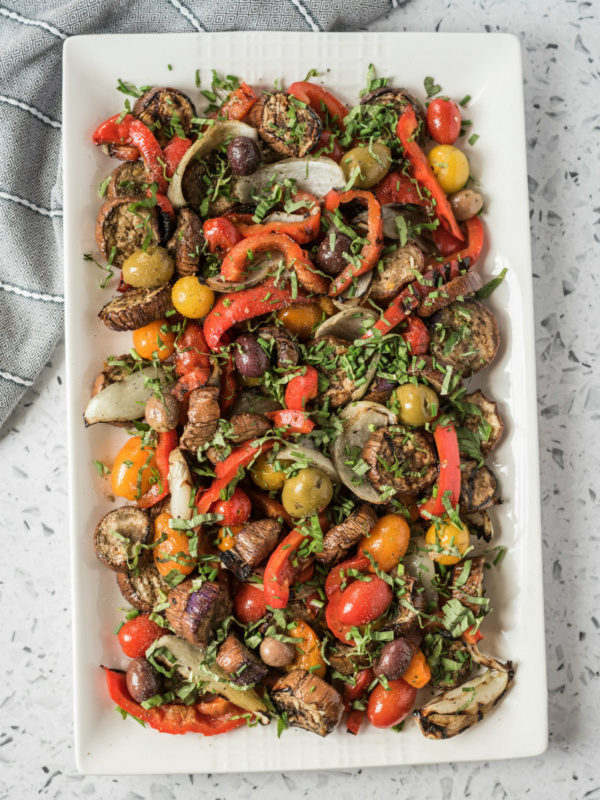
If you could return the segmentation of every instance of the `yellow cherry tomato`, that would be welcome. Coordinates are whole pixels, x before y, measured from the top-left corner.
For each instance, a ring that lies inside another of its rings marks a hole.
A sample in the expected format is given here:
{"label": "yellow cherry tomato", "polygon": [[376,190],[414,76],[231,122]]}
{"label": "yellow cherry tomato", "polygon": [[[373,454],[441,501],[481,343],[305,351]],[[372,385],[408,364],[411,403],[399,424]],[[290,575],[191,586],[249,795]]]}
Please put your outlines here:
{"label": "yellow cherry tomato", "polygon": [[233,548],[236,543],[236,535],[245,527],[242,525],[235,525],[237,526],[232,526],[220,528],[218,533],[216,546],[220,551],[224,552]]}
{"label": "yellow cherry tomato", "polygon": [[384,572],[388,572],[395,568],[406,553],[410,538],[410,528],[406,520],[399,514],[389,514],[380,518],[369,534],[361,539],[359,543],[359,552],[369,553],[375,560],[379,568]]}
{"label": "yellow cherry tomato", "polygon": [[451,194],[460,190],[466,185],[469,177],[469,163],[467,158],[461,150],[452,145],[438,145],[431,150],[428,155],[429,162],[438,181],[446,194]]}
{"label": "yellow cherry tomato", "polygon": [[195,561],[189,552],[189,540],[185,532],[172,529],[169,524],[172,515],[165,513],[160,513],[155,520],[155,532],[154,541],[158,542],[162,537],[167,536],[164,540],[153,548],[153,556],[158,572],[165,578],[173,569],[185,576],[191,573],[195,567]]}
{"label": "yellow cherry tomato", "polygon": [[215,299],[214,292],[208,287],[200,282],[198,278],[194,276],[188,276],[179,279],[174,285],[172,291],[172,299],[174,307],[178,312],[186,317],[193,319],[198,319],[207,315],[214,305]]}
{"label": "yellow cherry tomato", "polygon": [[290,637],[301,638],[302,642],[294,643],[296,654],[294,660],[284,668],[289,672],[300,669],[306,671],[310,671],[320,677],[325,677],[327,667],[321,652],[321,641],[312,628],[305,622],[301,620],[293,620],[294,627],[288,629],[287,633]]}
{"label": "yellow cherry tomato", "polygon": [[286,482],[286,478],[285,473],[281,470],[277,471],[268,459],[268,453],[263,453],[257,459],[250,471],[252,480],[261,488],[267,491],[280,490]]}
{"label": "yellow cherry tomato", "polygon": [[174,351],[176,336],[175,332],[169,332],[165,333],[161,332],[161,327],[169,324],[167,320],[163,318],[133,331],[132,337],[135,350],[143,359],[152,360],[154,352],[160,361],[164,361],[172,355]]}
{"label": "yellow cherry tomato", "polygon": [[151,481],[156,465],[153,450],[149,448],[143,449],[141,437],[132,437],[126,442],[117,455],[113,464],[111,475],[111,482],[112,490],[115,495],[131,501],[137,500],[151,488]]}
{"label": "yellow cherry tomato", "polygon": [[426,532],[426,542],[431,559],[443,565],[453,565],[459,562],[469,546],[469,532],[466,526],[459,527],[448,521],[444,521],[440,523],[433,523]]}

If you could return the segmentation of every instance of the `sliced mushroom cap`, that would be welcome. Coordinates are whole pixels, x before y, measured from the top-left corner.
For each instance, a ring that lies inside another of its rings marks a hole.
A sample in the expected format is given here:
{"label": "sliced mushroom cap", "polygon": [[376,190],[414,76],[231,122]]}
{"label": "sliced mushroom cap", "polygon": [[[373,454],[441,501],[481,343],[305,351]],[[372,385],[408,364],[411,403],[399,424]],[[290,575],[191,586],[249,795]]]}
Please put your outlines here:
{"label": "sliced mushroom cap", "polygon": [[434,688],[447,690],[456,688],[469,679],[473,670],[474,663],[467,645],[460,639],[447,638],[439,634],[429,634],[425,639],[423,649],[432,672],[431,684]]}
{"label": "sliced mushroom cap", "polygon": [[430,433],[421,429],[410,429],[399,425],[379,429],[370,434],[362,450],[362,457],[369,466],[368,477],[375,489],[382,493],[387,487],[393,487],[398,495],[413,495],[422,491],[433,483],[437,478],[439,467],[436,448]]}
{"label": "sliced mushroom cap", "polygon": [[152,395],[153,391],[151,386],[146,385],[149,378],[158,379],[162,382],[165,378],[165,374],[162,368],[148,367],[138,371],[128,371],[128,367],[109,367],[100,373],[94,384],[93,395],[84,412],[84,419],[86,426],[101,422],[111,423],[120,422],[129,422],[144,416],[146,403]]}
{"label": "sliced mushroom cap", "polygon": [[94,547],[97,556],[105,566],[117,573],[126,573],[133,565],[149,560],[150,550],[141,546],[149,544],[152,534],[152,527],[149,516],[145,511],[135,506],[125,506],[114,510],[103,516],[96,528],[94,536]]}
{"label": "sliced mushroom cap", "polygon": [[358,308],[371,294],[371,290],[374,280],[375,269],[362,275],[347,289],[332,301],[335,307],[341,310]]}
{"label": "sliced mushroom cap", "polygon": [[151,236],[151,244],[160,244],[162,236],[157,208],[137,207],[132,211],[132,205],[139,203],[140,198],[135,196],[122,196],[107,201],[101,206],[96,219],[95,237],[97,245],[104,258],[108,261],[114,248],[114,253],[111,264],[115,267],[121,268],[125,260],[136,251],[142,248],[144,241]]}
{"label": "sliced mushroom cap", "polygon": [[286,712],[289,725],[303,728],[324,737],[330,733],[339,723],[344,710],[344,705],[341,697],[335,689],[319,677],[304,670],[294,670],[278,680],[271,691],[271,697],[276,708],[281,712]]}
{"label": "sliced mushroom cap", "polygon": [[321,552],[315,553],[315,560],[328,567],[342,560],[346,553],[371,531],[377,521],[377,515],[368,505],[364,504],[356,509],[341,523],[330,529],[323,538],[323,548]]}
{"label": "sliced mushroom cap", "polygon": [[425,269],[424,256],[420,249],[413,244],[408,244],[403,247],[399,247],[394,251],[383,256],[383,268],[374,270],[374,278],[371,290],[371,298],[378,303],[383,303],[392,300],[405,286],[414,281],[417,275],[423,273]]}
{"label": "sliced mushroom cap", "polygon": [[188,208],[181,208],[178,213],[176,229],[167,244],[167,249],[175,263],[176,277],[183,277],[196,274],[200,266],[205,242],[201,220],[193,210]]}
{"label": "sliced mushroom cap", "polygon": [[417,314],[422,317],[428,317],[448,306],[454,303],[472,295],[484,284],[479,273],[475,271],[469,271],[451,280],[427,297],[423,299],[416,310]]}
{"label": "sliced mushroom cap", "polygon": [[497,354],[500,342],[499,327],[494,314],[480,302],[475,300],[466,300],[462,302],[457,301],[429,318],[428,324],[431,336],[430,350],[433,356],[443,364],[449,364],[463,377],[468,377],[472,374],[480,371],[491,364]]}
{"label": "sliced mushroom cap", "polygon": [[500,441],[504,430],[504,423],[496,402],[489,399],[480,389],[464,396],[462,400],[466,413],[462,424],[467,428],[475,433],[479,437],[482,456],[487,457]]}
{"label": "sliced mushroom cap", "polygon": [[257,332],[258,337],[268,342],[273,342],[276,350],[276,366],[282,369],[290,369],[298,364],[300,356],[299,348],[297,343],[285,328],[274,325],[269,325],[260,328]]}
{"label": "sliced mushroom cap", "polygon": [[319,142],[323,128],[321,121],[318,116],[310,107],[298,105],[294,98],[282,91],[271,94],[264,93],[253,106],[248,115],[247,119],[258,131],[262,139],[279,154],[292,157],[302,157],[307,155]]}
{"label": "sliced mushroom cap", "polygon": [[192,132],[193,128],[192,120],[197,116],[195,106],[189,97],[179,90],[167,87],[153,87],[141,95],[136,101],[132,110],[132,114],[139,119],[152,130],[160,146],[164,147],[172,137],[176,134],[175,125],[182,130],[186,137]]}
{"label": "sliced mushroom cap", "polygon": [[408,374],[415,377],[426,385],[431,386],[442,399],[462,387],[463,383],[459,374],[451,365],[440,363],[434,358],[425,355],[423,356],[414,356],[407,370]]}
{"label": "sliced mushroom cap", "polygon": [[171,285],[167,285],[152,289],[142,288],[134,288],[115,298],[104,306],[98,315],[102,322],[110,329],[116,331],[136,330],[164,317],[167,311],[172,309]]}
{"label": "sliced mushroom cap", "polygon": [[328,158],[307,158],[287,158],[274,164],[266,164],[251,175],[242,177],[237,182],[234,190],[236,195],[242,203],[251,202],[255,195],[270,186],[273,182],[282,183],[287,180],[293,180],[300,191],[306,191],[321,200],[331,189],[338,189],[344,186],[346,182],[343,172],[337,163]]}
{"label": "sliced mushroom cap", "polygon": [[496,495],[497,483],[494,473],[485,466],[479,466],[476,460],[461,460],[461,488],[459,500],[461,511],[468,515],[502,502]]}
{"label": "sliced mushroom cap", "polygon": [[329,644],[327,655],[332,671],[334,670],[345,676],[354,676],[357,670],[368,668],[373,658],[367,653],[358,652],[356,647],[352,647],[336,641]]}
{"label": "sliced mushroom cap", "polygon": [[106,195],[109,200],[126,197],[139,199],[145,197],[146,193],[144,186],[149,181],[143,161],[139,160],[132,162],[124,162],[112,172],[110,178],[106,191]]}
{"label": "sliced mushroom cap", "polygon": [[188,420],[180,440],[180,447],[187,451],[196,454],[199,448],[211,441],[217,431],[218,421],[220,417],[219,394],[219,388],[215,386],[204,386],[193,390],[190,394],[188,413]]}

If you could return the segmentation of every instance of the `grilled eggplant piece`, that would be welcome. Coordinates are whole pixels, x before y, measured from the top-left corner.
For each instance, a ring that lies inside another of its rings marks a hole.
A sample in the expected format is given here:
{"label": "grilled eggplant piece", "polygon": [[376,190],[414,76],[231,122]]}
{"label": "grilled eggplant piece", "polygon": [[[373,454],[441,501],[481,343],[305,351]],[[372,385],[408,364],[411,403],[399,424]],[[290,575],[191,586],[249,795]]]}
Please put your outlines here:
{"label": "grilled eggplant piece", "polygon": [[177,226],[172,236],[167,243],[167,250],[174,260],[176,276],[181,277],[195,275],[199,269],[205,242],[201,220],[192,209],[184,207],[179,210],[177,218]]}
{"label": "grilled eggplant piece", "polygon": [[503,419],[498,409],[498,405],[485,396],[482,391],[478,390],[464,396],[463,403],[468,403],[480,410],[478,414],[473,408],[473,413],[468,409],[463,422],[463,426],[474,432],[478,437],[482,421],[490,425],[490,431],[487,440],[480,437],[480,444],[482,455],[486,458],[497,445],[503,435],[504,427]]}
{"label": "grilled eggplant piece", "polygon": [[[452,597],[459,600],[463,605],[471,610],[476,617],[480,615],[486,604],[479,602],[473,602],[471,598],[479,599],[482,598],[483,583],[483,574],[485,559],[481,556],[470,559],[462,560],[455,565],[452,574],[452,582],[450,588]],[[461,577],[466,569],[468,572],[465,578]],[[456,585],[458,581],[460,585]]]}
{"label": "grilled eggplant piece", "polygon": [[135,572],[117,573],[117,583],[120,591],[126,601],[133,607],[143,613],[150,613],[154,607],[165,599],[171,588],[162,577],[153,562],[149,562],[140,566]]}
{"label": "grilled eggplant piece", "polygon": [[161,287],[151,289],[143,288],[131,289],[106,304],[97,315],[109,329],[116,331],[136,330],[147,325],[152,322],[165,316],[166,312],[172,308],[171,286],[166,285]]}
{"label": "grilled eggplant piece", "polygon": [[144,511],[136,506],[126,506],[114,510],[102,517],[96,528],[94,536],[94,548],[97,556],[105,566],[117,573],[125,573],[129,571],[131,562],[137,558],[137,563],[147,561],[151,550],[140,547],[150,541],[152,534],[152,527],[149,515]]}
{"label": "grilled eggplant piece", "polygon": [[380,492],[391,485],[401,495],[418,493],[433,483],[438,476],[438,463],[436,449],[431,434],[423,430],[412,430],[399,425],[379,429],[370,435],[362,451],[362,456],[370,467],[368,477],[374,487]]}
{"label": "grilled eggplant piece", "polygon": [[[450,367],[445,364],[438,363],[435,359],[430,356],[415,356],[412,361],[407,370],[408,374],[416,377],[424,383],[434,389],[439,396],[443,397],[462,387],[462,380],[459,374]],[[446,389],[444,390],[445,381],[448,368],[450,371],[450,377]]]}
{"label": "grilled eggplant piece", "polygon": [[385,405],[391,396],[394,390],[399,385],[395,382],[389,381],[388,379],[377,376],[370,385],[368,393],[364,397],[364,402],[368,402]]}
{"label": "grilled eggplant piece", "polygon": [[355,674],[357,670],[367,668],[371,665],[372,657],[367,653],[357,653],[356,648],[341,643],[337,641],[330,645],[327,654],[331,668],[343,675],[350,676]]}
{"label": "grilled eggplant piece", "polygon": [[[181,179],[181,191],[185,204],[199,211],[205,199],[213,186],[214,176],[221,168],[221,163],[217,150],[206,154],[204,160],[198,156],[190,160]],[[222,215],[232,210],[238,202],[231,193],[231,198],[222,195],[210,200],[208,206],[208,217],[214,217]],[[237,180],[237,176],[230,176],[230,185],[232,193]]]}
{"label": "grilled eggplant piece", "polygon": [[479,467],[476,460],[461,460],[461,490],[459,499],[461,511],[467,514],[479,511],[501,502],[500,498],[496,496],[497,483],[494,473],[485,466]]}
{"label": "grilled eggplant piece", "polygon": [[417,314],[422,317],[428,317],[457,301],[461,298],[467,297],[477,291],[483,284],[480,274],[474,271],[469,271],[464,274],[454,278],[427,297],[423,299],[416,310]]}
{"label": "grilled eggplant piece", "polygon": [[289,369],[297,365],[299,361],[299,349],[297,344],[285,328],[279,327],[275,325],[270,325],[262,328],[257,331],[258,337],[268,341],[274,341],[276,353],[276,367],[283,369]]}
{"label": "grilled eggplant piece", "polygon": [[405,591],[398,606],[397,612],[385,628],[393,630],[395,638],[404,638],[409,642],[414,654],[418,650],[423,637],[422,629],[419,620],[419,612],[423,610],[426,603],[423,588],[417,578],[406,574],[402,576],[405,584]]}
{"label": "grilled eggplant piece", "polygon": [[242,413],[240,414],[234,414],[229,421],[232,428],[228,436],[237,444],[240,444],[254,438],[258,438],[262,436],[271,429],[272,425],[269,419],[262,414],[248,413]]}
{"label": "grilled eggplant piece", "polygon": [[233,572],[239,580],[245,581],[253,569],[263,562],[270,554],[275,547],[283,529],[280,523],[270,519],[262,520],[248,523],[236,536],[236,543],[234,547],[220,554],[221,560],[225,567]]}
{"label": "grilled eggplant piece", "polygon": [[135,211],[131,209],[131,205],[139,202],[139,197],[129,195],[109,200],[102,205],[97,215],[95,231],[95,237],[98,248],[106,260],[110,260],[111,252],[115,248],[112,266],[121,268],[125,260],[135,251],[141,249],[145,239],[151,237],[151,244],[160,244],[161,238],[161,232],[158,213],[156,208],[139,207]]}
{"label": "grilled eggplant piece", "polygon": [[388,254],[383,257],[383,267],[381,271],[375,269],[370,296],[376,303],[387,303],[397,296],[405,286],[415,280],[416,272],[423,274],[424,268],[424,256],[420,249],[413,244],[408,244]]}
{"label": "grilled eggplant piece", "polygon": [[462,302],[456,302],[440,311],[431,317],[429,323],[431,338],[431,353],[443,364],[449,364],[464,378],[483,369],[491,364],[497,353],[500,342],[498,323],[492,312],[477,300],[466,300]]}
{"label": "grilled eggplant piece", "polygon": [[408,92],[404,89],[400,88],[386,87],[380,87],[364,95],[360,101],[360,105],[381,105],[392,106],[400,117],[409,106],[413,108],[417,117],[417,121],[422,123],[419,127],[418,137],[423,141],[425,128],[425,113],[420,102]]}
{"label": "grilled eggplant piece", "polygon": [[487,543],[492,541],[494,533],[490,517],[487,512],[485,510],[463,515],[463,520],[467,525],[471,534]]}
{"label": "grilled eggplant piece", "polygon": [[106,193],[107,198],[111,200],[126,197],[133,197],[140,199],[146,196],[145,186],[148,182],[148,178],[143,161],[139,160],[132,162],[125,162],[115,169],[111,174],[109,182],[107,186]]}
{"label": "grilled eggplant piece", "polygon": [[200,447],[211,441],[217,430],[220,411],[218,400],[220,390],[214,386],[203,386],[192,391],[190,395],[188,414],[188,420],[181,437],[180,444],[181,448],[195,454]]}
{"label": "grilled eggplant piece", "polygon": [[323,127],[318,115],[309,107],[302,108],[294,104],[294,99],[284,92],[278,92],[271,94],[263,93],[250,111],[247,118],[248,123],[257,129],[261,138],[268,143],[273,150],[282,155],[292,157],[305,157],[319,142]]}
{"label": "grilled eggplant piece", "polygon": [[168,598],[169,606],[165,613],[166,617],[176,634],[195,645],[205,646],[209,644],[213,630],[219,626],[231,613],[233,608],[231,596],[226,586],[218,582],[204,582],[199,590],[193,591],[193,580],[189,578],[170,591]]}
{"label": "grilled eggplant piece", "polygon": [[142,94],[136,101],[132,110],[132,114],[139,119],[152,130],[160,146],[164,147],[173,136],[178,134],[174,128],[174,124],[182,129],[187,138],[193,130],[192,118],[196,117],[196,109],[190,98],[179,90],[167,87],[153,87]]}
{"label": "grilled eggplant piece", "polygon": [[260,682],[268,674],[268,667],[252,651],[237,639],[235,635],[230,633],[219,647],[216,662],[229,676],[234,684],[242,686]]}
{"label": "grilled eggplant piece", "polygon": [[469,681],[432,699],[429,703],[413,712],[421,731],[426,738],[442,740],[450,738],[461,733],[486,717],[500,701],[512,684],[514,673],[513,664],[509,661],[505,664],[480,654],[476,647],[470,646],[468,648],[474,660],[487,667],[486,671]]}
{"label": "grilled eggplant piece", "polygon": [[271,691],[271,698],[278,711],[286,713],[289,725],[299,727],[324,737],[328,735],[339,723],[344,709],[342,698],[336,690],[322,679],[303,670],[295,670],[279,679]]}
{"label": "grilled eggplant piece", "polygon": [[327,388],[319,394],[318,400],[321,404],[328,400],[330,408],[338,408],[345,405],[351,401],[359,400],[366,392],[376,369],[376,362],[374,358],[365,371],[361,370],[360,381],[358,376],[353,374],[356,367],[347,357],[353,342],[330,335],[318,336],[312,343],[310,349],[323,355],[323,360],[318,366],[319,373],[327,382]]}
{"label": "grilled eggplant piece", "polygon": [[323,538],[323,551],[315,554],[315,560],[328,567],[343,559],[344,555],[365,536],[367,535],[377,522],[377,517],[372,508],[365,504],[361,504],[358,508],[353,511],[346,520],[330,529]]}

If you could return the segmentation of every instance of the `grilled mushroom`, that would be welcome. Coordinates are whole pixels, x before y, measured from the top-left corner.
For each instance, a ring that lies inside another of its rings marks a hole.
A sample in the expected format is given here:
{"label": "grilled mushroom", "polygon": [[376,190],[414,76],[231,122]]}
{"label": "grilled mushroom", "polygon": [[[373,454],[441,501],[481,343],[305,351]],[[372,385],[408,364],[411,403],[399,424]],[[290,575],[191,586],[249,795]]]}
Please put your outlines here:
{"label": "grilled mushroom", "polygon": [[180,444],[181,448],[192,453],[197,453],[198,448],[211,441],[217,431],[218,421],[220,417],[220,410],[218,401],[219,393],[218,387],[212,386],[203,386],[192,391],[190,395],[188,414],[188,420],[181,437]]}
{"label": "grilled mushroom", "polygon": [[467,514],[476,512],[502,502],[495,495],[497,487],[497,483],[494,473],[485,466],[479,467],[476,460],[461,460],[461,490],[459,499],[461,511]]}
{"label": "grilled mushroom", "polygon": [[229,591],[223,583],[215,582],[204,582],[199,590],[193,591],[193,580],[189,578],[170,591],[168,598],[169,606],[166,610],[165,614],[168,621],[177,635],[196,645],[207,646],[210,641],[212,633],[232,611],[232,601]]}
{"label": "grilled mushroom", "polygon": [[480,371],[491,364],[497,353],[500,341],[498,323],[491,311],[477,300],[466,300],[462,302],[456,302],[438,312],[430,318],[429,323],[431,338],[431,353],[443,364],[449,364],[463,377],[468,377],[472,374]]}
{"label": "grilled mushroom", "polygon": [[118,587],[125,600],[133,607],[143,613],[150,613],[155,605],[165,600],[170,588],[161,576],[153,561],[139,566],[137,570],[125,573],[117,573],[117,580]]}
{"label": "grilled mushroom", "polygon": [[412,430],[401,426],[382,427],[370,435],[362,451],[362,456],[370,467],[368,477],[374,487],[381,492],[387,487],[393,487],[399,495],[418,493],[433,483],[438,476],[438,463],[436,449],[431,434],[421,429]]}
{"label": "grilled mushroom", "polygon": [[417,314],[422,317],[428,317],[457,301],[471,295],[481,287],[483,283],[480,274],[474,271],[469,271],[464,274],[457,277],[451,280],[438,289],[429,296],[423,299],[416,310]]}
{"label": "grilled mushroom", "polygon": [[151,551],[142,547],[151,540],[152,530],[149,515],[144,511],[135,506],[126,506],[114,510],[103,516],[96,528],[94,536],[94,548],[97,556],[105,566],[117,573],[127,573],[132,563],[139,563],[147,560]]}
{"label": "grilled mushroom", "polygon": [[220,557],[223,564],[236,575],[239,580],[245,581],[254,567],[262,563],[270,554],[275,547],[278,539],[283,529],[280,523],[270,519],[262,520],[248,523],[236,536],[236,543],[234,547],[221,553]]}
{"label": "grilled mushroom", "polygon": [[292,97],[282,91],[271,94],[264,93],[253,106],[248,115],[247,121],[258,130],[260,137],[270,145],[273,150],[285,156],[304,157],[318,144],[323,128],[322,124],[318,116],[311,108],[298,106]]}
{"label": "grilled mushroom", "polygon": [[151,289],[141,288],[131,289],[106,304],[97,315],[109,329],[117,331],[135,330],[165,316],[166,311],[172,309],[171,287],[167,285]]}
{"label": "grilled mushroom", "polygon": [[385,627],[393,630],[395,638],[405,638],[416,653],[421,642],[423,635],[421,626],[419,622],[419,614],[425,606],[425,598],[422,585],[416,577],[406,574],[402,576],[404,581],[404,593],[401,597],[396,613]]}
{"label": "grilled mushroom", "polygon": [[159,244],[161,240],[161,232],[158,213],[156,208],[139,207],[132,211],[132,205],[139,203],[139,198],[132,195],[110,199],[102,205],[96,219],[95,237],[98,248],[106,260],[109,260],[114,247],[114,255],[111,262],[112,266],[121,268],[125,260],[135,251],[141,249],[144,242],[149,236],[152,244]]}
{"label": "grilled mushroom", "polygon": [[191,209],[183,207],[179,210],[177,218],[177,226],[172,236],[167,243],[167,249],[175,263],[176,277],[182,277],[193,275],[198,272],[205,241],[203,233],[202,222],[196,213]]}
{"label": "grilled mushroom", "polygon": [[153,87],[141,95],[136,101],[132,110],[132,114],[139,119],[152,130],[160,146],[164,147],[172,137],[177,134],[180,127],[187,138],[193,130],[192,118],[196,117],[196,109],[189,97],[179,90],[167,87]]}
{"label": "grilled mushroom", "polygon": [[218,648],[216,662],[230,677],[233,683],[239,686],[245,686],[259,682],[268,674],[268,669],[262,661],[251,650],[238,640],[234,634],[230,633]]}
{"label": "grilled mushroom", "polygon": [[370,385],[369,390],[364,397],[364,402],[368,402],[385,405],[391,396],[395,388],[397,388],[398,384],[385,378],[378,376],[376,376]]}
{"label": "grilled mushroom", "polygon": [[332,670],[338,671],[341,675],[350,676],[355,674],[357,670],[367,668],[370,666],[372,659],[369,653],[358,653],[356,648],[336,641],[330,645],[327,654],[328,659]]}
{"label": "grilled mushroom", "polygon": [[330,733],[339,723],[344,709],[342,698],[336,690],[322,679],[303,670],[294,670],[277,681],[271,692],[271,699],[278,710],[287,714],[289,725],[299,727],[324,737]]}
{"label": "grilled mushroom", "polygon": [[297,344],[286,329],[275,325],[270,325],[261,328],[257,331],[257,335],[262,339],[274,342],[276,353],[276,367],[284,369],[289,369],[297,365],[299,360],[299,349]]}
{"label": "grilled mushroom", "polygon": [[395,298],[405,286],[415,280],[416,273],[421,273],[425,270],[423,252],[413,244],[408,244],[390,253],[383,256],[381,272],[379,269],[374,270],[374,278],[371,288],[371,298],[378,303],[385,303]]}
{"label": "grilled mushroom", "polygon": [[[504,430],[504,423],[496,402],[491,401],[482,391],[478,390],[464,396],[462,402],[466,405],[466,413],[462,424],[477,435],[480,440],[481,453],[486,458],[497,445],[501,438]],[[486,429],[482,430],[482,423],[487,423]]]}
{"label": "grilled mushroom", "polygon": [[[352,342],[334,336],[326,335],[315,339],[311,347],[313,351],[322,355],[323,360],[318,366],[319,373],[327,384],[327,388],[319,394],[318,401],[321,405],[328,401],[331,408],[339,408],[354,399],[360,399],[356,397],[357,387],[357,381],[354,377],[347,358]],[[365,386],[361,395],[365,393],[367,386]]]}
{"label": "grilled mushroom", "polygon": [[377,517],[374,511],[367,504],[362,504],[350,514],[346,520],[330,529],[323,538],[323,548],[322,552],[315,553],[315,560],[326,566],[330,566],[342,559],[346,553],[364,537],[373,528],[377,521]]}
{"label": "grilled mushroom", "polygon": [[413,107],[419,124],[417,131],[417,140],[420,144],[424,144],[425,132],[426,128],[425,121],[425,113],[419,101],[404,89],[400,88],[384,87],[380,87],[364,95],[360,102],[361,105],[377,105],[392,106],[400,117],[408,107]]}
{"label": "grilled mushroom", "polygon": [[262,414],[252,413],[243,413],[239,414],[234,414],[229,421],[231,428],[229,434],[229,438],[237,444],[245,442],[251,439],[263,436],[272,426],[270,420]]}
{"label": "grilled mushroom", "polygon": [[452,580],[450,588],[452,597],[459,600],[463,605],[471,610],[476,617],[480,616],[487,603],[482,601],[483,583],[484,557],[480,556],[469,559],[462,560],[455,565],[452,574]]}
{"label": "grilled mushroom", "polygon": [[139,199],[145,197],[146,192],[144,186],[148,182],[148,178],[143,161],[139,160],[132,162],[124,162],[112,172],[110,178],[106,191],[107,198],[111,200],[124,197],[129,198],[129,197]]}
{"label": "grilled mushroom", "polygon": [[407,370],[408,374],[416,377],[424,383],[434,389],[440,397],[446,396],[462,386],[462,380],[460,376],[453,368],[448,365],[438,363],[435,359],[430,356],[415,356]]}

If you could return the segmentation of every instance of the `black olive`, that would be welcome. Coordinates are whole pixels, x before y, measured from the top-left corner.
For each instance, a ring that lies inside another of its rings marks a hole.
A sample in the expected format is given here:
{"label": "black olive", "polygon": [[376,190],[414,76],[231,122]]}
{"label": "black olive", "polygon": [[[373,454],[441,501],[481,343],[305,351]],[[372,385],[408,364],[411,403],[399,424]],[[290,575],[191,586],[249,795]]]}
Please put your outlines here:
{"label": "black olive", "polygon": [[[319,246],[316,256],[316,261],[320,270],[330,276],[337,276],[349,264],[343,253],[350,253],[351,240],[347,235],[331,229],[329,234],[327,234]],[[331,247],[332,237],[334,237],[333,248]]]}
{"label": "black olive", "polygon": [[162,681],[160,675],[147,659],[143,658],[135,658],[129,665],[126,674],[126,682],[127,688],[132,699],[137,703],[141,703],[160,693]]}
{"label": "black olive", "polygon": [[227,156],[231,169],[235,174],[244,176],[254,173],[260,165],[261,161],[261,155],[260,150],[256,142],[248,137],[238,136],[231,141],[227,147]]}
{"label": "black olive", "polygon": [[399,638],[388,642],[384,645],[378,658],[373,665],[373,669],[374,673],[377,677],[384,676],[389,680],[397,680],[405,673],[412,659],[412,650],[406,639]]}
{"label": "black olive", "polygon": [[261,377],[269,367],[270,361],[268,354],[263,349],[259,343],[257,337],[249,333],[240,335],[236,339],[232,349],[236,368],[243,377],[254,378]]}

